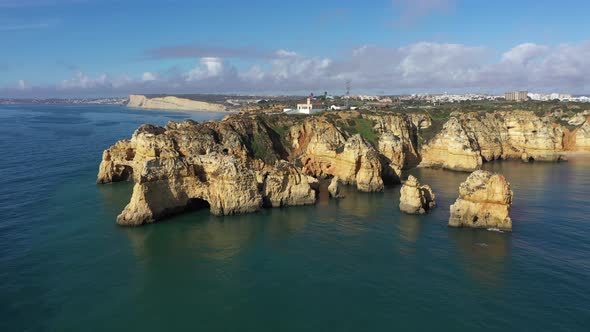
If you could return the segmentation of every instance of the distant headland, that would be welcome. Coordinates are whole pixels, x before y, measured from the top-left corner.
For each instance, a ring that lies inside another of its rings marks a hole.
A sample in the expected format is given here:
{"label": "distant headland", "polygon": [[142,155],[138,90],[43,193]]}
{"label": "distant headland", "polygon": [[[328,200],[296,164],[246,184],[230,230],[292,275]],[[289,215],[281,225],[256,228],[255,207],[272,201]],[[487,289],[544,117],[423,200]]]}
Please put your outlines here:
{"label": "distant headland", "polygon": [[133,107],[149,109],[180,110],[178,111],[210,111],[219,112],[226,111],[227,107],[222,104],[202,101],[173,96],[153,97],[142,95],[131,94],[127,103],[127,107]]}

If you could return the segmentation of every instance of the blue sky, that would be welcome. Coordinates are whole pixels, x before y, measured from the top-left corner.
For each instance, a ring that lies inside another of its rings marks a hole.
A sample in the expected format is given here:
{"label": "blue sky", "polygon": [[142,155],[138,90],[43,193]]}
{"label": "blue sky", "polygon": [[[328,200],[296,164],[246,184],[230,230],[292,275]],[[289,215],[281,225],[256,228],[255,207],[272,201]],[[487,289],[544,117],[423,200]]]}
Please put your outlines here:
{"label": "blue sky", "polygon": [[30,0],[0,0],[0,96],[30,97],[123,95],[129,93],[303,93],[312,90],[340,92],[349,78],[357,92],[391,93],[450,92],[500,92],[507,88],[584,93],[590,86],[590,25],[587,15],[590,11],[590,1],[558,1],[377,0],[367,1],[246,1]]}

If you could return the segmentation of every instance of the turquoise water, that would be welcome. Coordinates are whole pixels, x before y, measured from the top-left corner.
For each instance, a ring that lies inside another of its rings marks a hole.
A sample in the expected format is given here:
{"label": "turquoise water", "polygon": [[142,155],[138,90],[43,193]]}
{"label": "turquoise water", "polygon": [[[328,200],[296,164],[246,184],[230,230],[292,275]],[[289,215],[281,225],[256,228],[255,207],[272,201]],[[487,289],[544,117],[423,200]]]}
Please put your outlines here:
{"label": "turquoise water", "polygon": [[430,216],[404,216],[398,211],[399,187],[387,188],[384,193],[365,194],[347,190],[345,200],[328,200],[324,192],[315,206],[265,210],[261,213],[227,217],[214,217],[204,210],[176,217],[165,222],[138,228],[120,228],[113,222],[130,197],[131,185],[126,183],[99,186],[94,183],[102,151],[118,139],[127,138],[138,125],[145,122],[163,124],[169,120],[219,118],[222,114],[154,112],[107,106],[0,106],[0,331],[121,331],[125,330],[282,331],[452,330],[457,331],[527,330],[534,331],[587,331],[590,324],[590,205],[590,158],[579,156],[560,164],[501,162],[486,166],[507,176],[515,192],[513,234],[447,228],[448,207],[457,196],[459,183],[467,177],[466,173],[421,169],[412,171],[424,183],[430,184],[438,195],[439,206]]}

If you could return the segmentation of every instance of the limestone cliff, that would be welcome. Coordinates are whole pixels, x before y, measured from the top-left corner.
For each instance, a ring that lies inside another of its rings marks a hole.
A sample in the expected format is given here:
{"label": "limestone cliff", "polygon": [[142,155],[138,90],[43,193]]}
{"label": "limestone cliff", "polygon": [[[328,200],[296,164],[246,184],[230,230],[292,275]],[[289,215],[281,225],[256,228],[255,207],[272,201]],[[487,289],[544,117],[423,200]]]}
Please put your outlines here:
{"label": "limestone cliff", "polygon": [[417,145],[417,127],[409,116],[397,114],[380,114],[352,112],[338,113],[338,119],[334,113],[319,117],[311,117],[299,125],[291,127],[288,136],[289,142],[294,149],[293,156],[301,161],[305,172],[316,177],[338,176],[343,183],[356,185],[360,191],[381,191],[384,183],[399,183],[400,174],[402,169],[414,167],[419,163],[419,157]]}
{"label": "limestone cliff", "polygon": [[298,126],[291,127],[289,134],[293,148],[302,154],[300,158],[305,173],[316,177],[338,176],[342,183],[356,185],[360,191],[379,191],[383,189],[383,181],[381,177],[381,166],[379,155],[375,149],[358,134],[346,138],[335,125],[321,118],[311,118]]}
{"label": "limestone cliff", "polygon": [[133,107],[149,109],[177,110],[182,111],[224,111],[227,109],[224,105],[194,100],[172,96],[158,97],[150,98],[143,95],[130,95],[127,105],[129,107]]}
{"label": "limestone cliff", "polygon": [[252,157],[252,140],[248,135],[260,135],[256,141],[261,150],[275,151],[269,128],[249,117],[239,121],[211,122],[199,124],[191,120],[179,123],[170,122],[164,127],[144,125],[137,129],[131,139],[118,142],[104,152],[99,171],[97,182],[102,183],[132,179],[136,182],[131,200],[117,220],[120,225],[138,225],[151,222],[196,206],[208,206],[213,214],[222,215],[258,211],[263,205],[272,206],[311,204],[315,202],[316,180],[304,174],[290,163],[284,162],[272,164],[272,154],[268,159],[268,164]]}
{"label": "limestone cliff", "polygon": [[471,171],[481,168],[483,162],[491,161],[497,159],[520,159],[544,161],[555,161],[564,160],[565,142],[565,132],[562,127],[553,123],[546,117],[539,117],[532,112],[522,111],[507,112],[454,114],[443,127],[441,131],[422,149],[422,159],[421,166],[430,167],[440,167],[449,169]]}
{"label": "limestone cliff", "polygon": [[573,131],[570,135],[572,141],[570,143],[570,149],[573,151],[590,151],[590,123],[587,119],[581,126]]}
{"label": "limestone cliff", "polygon": [[[188,209],[209,207],[213,214],[222,215],[252,212],[264,207],[314,204],[319,188],[317,178],[338,177],[342,183],[355,185],[360,191],[379,191],[383,189],[383,169],[394,167],[398,170],[414,163],[408,161],[417,159],[416,127],[408,117],[401,115],[390,118],[368,120],[358,113],[344,113],[340,115],[303,117],[282,115],[229,115],[224,120],[199,123],[189,120],[182,122],[170,122],[164,127],[145,125],[138,128],[130,139],[120,141],[104,151],[97,182],[102,183],[131,180],[136,183],[130,202],[116,220],[123,225],[139,225],[156,221]],[[377,141],[394,142],[385,147],[378,148]]]}
{"label": "limestone cliff", "polygon": [[513,194],[509,184],[504,176],[486,171],[479,170],[474,172],[460,185],[459,192],[459,197],[456,201],[450,208],[450,213],[449,226],[458,227],[487,228],[495,228],[510,231],[512,228],[512,221],[509,215]]}

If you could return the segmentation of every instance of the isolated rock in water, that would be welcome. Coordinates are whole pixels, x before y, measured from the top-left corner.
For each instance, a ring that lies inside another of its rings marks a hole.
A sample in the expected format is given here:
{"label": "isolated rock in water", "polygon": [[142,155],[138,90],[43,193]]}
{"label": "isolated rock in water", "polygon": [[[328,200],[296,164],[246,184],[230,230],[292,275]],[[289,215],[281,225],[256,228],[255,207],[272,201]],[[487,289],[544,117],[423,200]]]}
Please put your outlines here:
{"label": "isolated rock in water", "polygon": [[417,179],[414,176],[410,175],[402,187],[400,193],[400,202],[399,206],[401,211],[410,214],[423,214],[436,206],[435,195],[432,190],[428,185],[421,185]]}
{"label": "isolated rock in water", "polygon": [[472,173],[460,186],[459,190],[460,192],[459,197],[456,201],[450,208],[450,213],[449,226],[458,227],[489,228],[495,228],[508,231],[512,230],[512,221],[509,215],[513,197],[513,193],[510,188],[510,185],[504,176],[486,171],[479,170]]}
{"label": "isolated rock in water", "polygon": [[340,192],[340,187],[339,178],[337,177],[333,177],[328,187],[328,189],[330,196],[334,198],[338,198],[342,197],[341,193]]}

